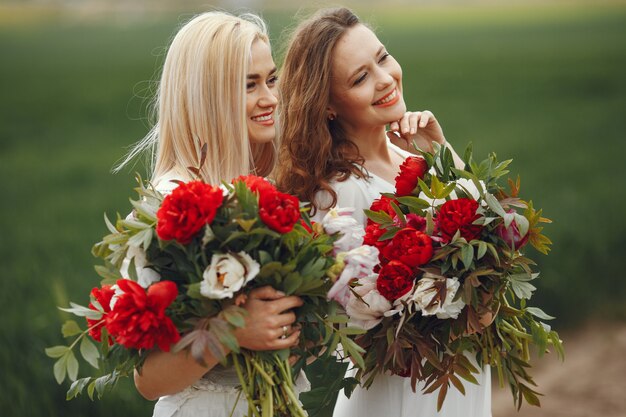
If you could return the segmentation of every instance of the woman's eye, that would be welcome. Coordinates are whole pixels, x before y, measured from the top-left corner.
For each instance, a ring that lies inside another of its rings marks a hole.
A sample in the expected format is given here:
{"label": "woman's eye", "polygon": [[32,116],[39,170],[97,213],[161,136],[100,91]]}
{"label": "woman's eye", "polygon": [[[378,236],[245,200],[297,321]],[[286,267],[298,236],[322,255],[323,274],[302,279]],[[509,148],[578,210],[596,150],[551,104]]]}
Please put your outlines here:
{"label": "woman's eye", "polygon": [[246,88],[249,90],[250,90],[255,87],[255,83],[253,82],[249,82],[246,84]]}
{"label": "woman's eye", "polygon": [[390,55],[389,53],[384,53],[380,59],[379,62],[380,63],[384,62]]}
{"label": "woman's eye", "polygon": [[277,76],[273,76],[268,79],[267,84],[270,86],[272,86],[276,84],[278,80],[278,78]]}
{"label": "woman's eye", "polygon": [[367,73],[363,73],[359,78],[354,81],[353,85],[355,86],[361,84],[365,79],[367,75]]}

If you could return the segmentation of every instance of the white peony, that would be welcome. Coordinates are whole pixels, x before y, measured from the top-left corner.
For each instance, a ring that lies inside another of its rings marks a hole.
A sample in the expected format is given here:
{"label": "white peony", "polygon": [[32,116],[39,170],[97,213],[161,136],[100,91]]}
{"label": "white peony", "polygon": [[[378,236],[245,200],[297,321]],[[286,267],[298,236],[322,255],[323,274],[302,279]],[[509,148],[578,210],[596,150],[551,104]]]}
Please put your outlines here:
{"label": "white peony", "polygon": [[[440,319],[446,319],[451,318],[456,319],[465,305],[461,298],[453,302],[453,300],[460,286],[457,278],[436,278],[430,277],[425,274],[418,282],[413,298],[417,309],[421,311],[424,316],[436,315]],[[434,286],[435,282],[440,282],[445,279],[446,289],[446,295],[443,304],[438,301],[430,305],[437,292]]]}
{"label": "white peony", "polygon": [[247,254],[243,251],[236,254],[217,254],[212,256],[211,263],[204,271],[200,291],[203,296],[213,299],[217,299],[230,298],[247,283],[255,277],[260,272],[260,265]]}
{"label": "white peony", "polygon": [[337,301],[345,308],[351,294],[349,284],[353,279],[358,279],[366,277],[372,274],[374,268],[378,263],[378,248],[371,246],[361,246],[347,252],[342,253],[343,257],[344,268],[339,277],[327,294],[328,299],[333,299]]}
{"label": "white peony", "polygon": [[335,254],[342,252],[347,252],[362,245],[365,232],[363,227],[353,216],[354,208],[331,208],[322,220],[322,225],[327,234],[332,234],[339,233],[342,235],[334,244]]}
{"label": "white peony", "polygon": [[393,301],[393,305],[391,309],[384,313],[385,317],[390,317],[396,314],[404,314],[405,303],[408,307],[409,312],[413,311],[412,307],[414,303],[413,297],[416,286],[415,288],[415,284],[411,289],[411,290],[406,293],[397,299]]}
{"label": "white peony", "polygon": [[161,280],[160,274],[148,267],[148,262],[145,251],[140,246],[129,246],[126,257],[124,259],[120,268],[120,274],[125,278],[130,278],[129,271],[131,260],[133,260],[138,284],[144,288],[148,288],[152,284]]}
{"label": "white peony", "polygon": [[346,306],[346,311],[349,317],[349,324],[353,326],[367,330],[371,329],[381,322],[386,312],[392,309],[391,303],[377,291],[376,282],[377,275],[374,274],[359,280],[359,285],[352,290],[362,298],[360,300],[356,295],[351,293],[349,300]]}

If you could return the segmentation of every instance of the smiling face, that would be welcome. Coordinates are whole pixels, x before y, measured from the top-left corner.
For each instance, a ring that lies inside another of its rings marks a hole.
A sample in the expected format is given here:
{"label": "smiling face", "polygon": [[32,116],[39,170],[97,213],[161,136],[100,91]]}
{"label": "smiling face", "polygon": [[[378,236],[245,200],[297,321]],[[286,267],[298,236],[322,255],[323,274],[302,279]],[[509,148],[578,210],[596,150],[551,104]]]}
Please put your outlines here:
{"label": "smiling face", "polygon": [[251,58],[248,71],[246,83],[246,114],[249,140],[253,143],[267,143],[271,141],[275,138],[276,134],[274,122],[274,112],[278,103],[276,86],[277,80],[276,72],[277,70],[272,58],[270,46],[265,41],[258,39],[251,45]]}
{"label": "smiling face", "polygon": [[402,94],[402,71],[400,65],[386,50],[384,46],[370,29],[363,25],[359,24],[347,30],[337,43],[333,51],[332,76],[330,96],[329,113],[336,116],[337,120],[341,125],[350,130],[359,128],[383,126],[402,117],[406,110],[406,106]]}

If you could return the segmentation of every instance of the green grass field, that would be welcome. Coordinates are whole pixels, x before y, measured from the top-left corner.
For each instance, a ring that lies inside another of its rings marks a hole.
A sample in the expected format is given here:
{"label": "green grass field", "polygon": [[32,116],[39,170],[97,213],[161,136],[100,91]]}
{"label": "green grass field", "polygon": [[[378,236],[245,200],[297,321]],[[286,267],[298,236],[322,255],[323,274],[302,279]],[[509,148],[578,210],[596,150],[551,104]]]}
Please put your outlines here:
{"label": "green grass field", "polygon": [[[375,16],[377,32],[404,69],[405,98],[411,109],[430,109],[439,117],[449,141],[461,150],[472,140],[478,158],[493,150],[502,159],[513,157],[512,174],[522,176],[522,192],[555,221],[545,229],[555,244],[549,257],[537,255],[542,273],[535,302],[558,317],[561,326],[572,326],[591,317],[616,319],[625,318],[626,283],[619,258],[626,253],[626,197],[624,155],[626,151],[626,7],[608,6],[593,8],[559,6],[547,8],[510,8],[497,11],[481,9],[417,9],[374,12],[359,10],[366,19]],[[134,171],[111,175],[110,169],[124,153],[124,147],[141,138],[147,131],[146,104],[162,51],[181,19],[175,16],[141,22],[111,22],[106,19],[77,23],[60,17],[0,26],[0,134],[1,222],[0,361],[0,408],[3,416],[149,416],[153,405],[140,399],[129,382],[99,403],[83,398],[68,403],[63,399],[67,385],[58,387],[52,376],[52,361],[43,354],[44,347],[61,343],[60,326],[66,315],[55,308],[71,300],[86,304],[88,291],[98,284],[89,248],[105,233],[103,213],[127,212]],[[279,15],[266,15],[276,40],[289,19]]]}

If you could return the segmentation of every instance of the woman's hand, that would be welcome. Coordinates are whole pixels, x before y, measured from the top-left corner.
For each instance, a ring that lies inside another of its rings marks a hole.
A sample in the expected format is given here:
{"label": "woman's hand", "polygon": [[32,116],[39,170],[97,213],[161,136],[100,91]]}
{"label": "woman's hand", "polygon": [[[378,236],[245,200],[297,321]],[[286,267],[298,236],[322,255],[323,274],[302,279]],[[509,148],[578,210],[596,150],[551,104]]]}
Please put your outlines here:
{"label": "woman's hand", "polygon": [[441,126],[431,111],[426,110],[419,112],[406,112],[401,119],[390,124],[390,130],[387,132],[387,136],[393,144],[403,149],[412,153],[417,153],[412,144],[414,140],[420,149],[431,153],[433,149],[432,143],[435,142],[443,146],[446,142]]}
{"label": "woman's hand", "polygon": [[235,335],[240,346],[252,350],[277,350],[297,346],[300,330],[292,326],[296,319],[295,314],[289,310],[301,306],[303,302],[298,296],[287,296],[271,287],[267,286],[252,291],[243,306],[249,312],[245,319],[245,326],[236,330]]}

